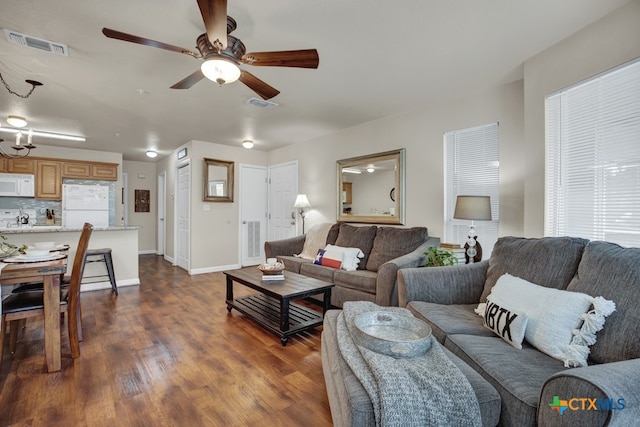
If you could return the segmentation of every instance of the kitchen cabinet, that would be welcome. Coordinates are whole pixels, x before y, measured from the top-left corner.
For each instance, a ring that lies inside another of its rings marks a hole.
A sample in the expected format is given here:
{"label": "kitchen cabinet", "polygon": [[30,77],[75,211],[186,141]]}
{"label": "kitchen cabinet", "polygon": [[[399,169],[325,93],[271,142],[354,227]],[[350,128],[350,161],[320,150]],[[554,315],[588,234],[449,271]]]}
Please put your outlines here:
{"label": "kitchen cabinet", "polygon": [[62,196],[62,166],[60,162],[49,160],[36,160],[36,175],[35,173],[36,188],[35,195],[36,199],[61,200]]}
{"label": "kitchen cabinet", "polygon": [[88,179],[105,180],[110,180],[114,181],[117,180],[117,164],[105,163],[70,161],[65,161],[62,165],[62,177],[65,178]]}
{"label": "kitchen cabinet", "polygon": [[350,182],[343,182],[343,198],[342,202],[345,204],[351,204],[352,202],[352,183]]}
{"label": "kitchen cabinet", "polygon": [[15,158],[13,159],[8,159],[7,164],[7,173],[30,174],[35,174],[35,161],[30,158]]}
{"label": "kitchen cabinet", "polygon": [[3,172],[7,172],[7,160],[4,158],[0,158],[0,172],[5,173]]}

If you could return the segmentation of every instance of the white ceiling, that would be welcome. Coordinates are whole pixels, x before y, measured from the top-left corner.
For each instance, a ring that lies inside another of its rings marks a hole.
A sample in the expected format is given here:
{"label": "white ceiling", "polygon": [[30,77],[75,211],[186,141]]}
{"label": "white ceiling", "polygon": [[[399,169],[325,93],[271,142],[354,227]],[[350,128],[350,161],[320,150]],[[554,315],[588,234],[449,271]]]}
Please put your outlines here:
{"label": "white ceiling", "polygon": [[68,58],[10,43],[0,33],[0,72],[13,91],[24,94],[32,87],[23,81],[30,78],[45,83],[27,99],[19,98],[0,87],[0,119],[5,127],[8,114],[24,115],[34,129],[87,136],[85,143],[34,138],[34,143],[123,153],[124,159],[145,161],[144,152],[151,147],[164,156],[191,139],[240,146],[243,139],[253,139],[257,150],[268,150],[325,135],[352,126],[405,111],[422,108],[522,78],[522,62],[629,1],[625,0],[407,0],[393,2],[386,0],[272,0],[268,1],[228,0],[228,12],[239,24],[233,35],[243,40],[248,52],[316,48],[321,61],[318,70],[308,69],[241,66],[282,92],[271,100],[280,106],[268,111],[246,103],[255,94],[240,82],[221,87],[205,79],[186,91],[168,88],[197,69],[201,62],[185,55],[107,38],[100,31],[106,27],[191,49],[204,28],[196,0],[120,0],[98,1],[58,0],[1,0],[0,27],[69,46]]}

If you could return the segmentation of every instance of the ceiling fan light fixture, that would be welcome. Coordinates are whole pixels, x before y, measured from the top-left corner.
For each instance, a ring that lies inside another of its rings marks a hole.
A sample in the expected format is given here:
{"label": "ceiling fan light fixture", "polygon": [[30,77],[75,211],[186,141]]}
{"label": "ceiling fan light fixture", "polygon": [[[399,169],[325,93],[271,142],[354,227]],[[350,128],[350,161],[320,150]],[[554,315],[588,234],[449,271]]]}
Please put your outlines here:
{"label": "ceiling fan light fixture", "polygon": [[250,149],[254,147],[254,142],[251,140],[245,140],[242,142],[242,146],[246,149]]}
{"label": "ceiling fan light fixture", "polygon": [[214,81],[221,85],[231,83],[236,81],[239,79],[241,72],[238,65],[229,60],[218,57],[213,59],[208,59],[203,62],[201,66],[201,71],[207,79]]}
{"label": "ceiling fan light fixture", "polygon": [[25,118],[23,117],[11,115],[7,117],[7,123],[14,127],[18,128],[22,128],[26,126],[27,122]]}

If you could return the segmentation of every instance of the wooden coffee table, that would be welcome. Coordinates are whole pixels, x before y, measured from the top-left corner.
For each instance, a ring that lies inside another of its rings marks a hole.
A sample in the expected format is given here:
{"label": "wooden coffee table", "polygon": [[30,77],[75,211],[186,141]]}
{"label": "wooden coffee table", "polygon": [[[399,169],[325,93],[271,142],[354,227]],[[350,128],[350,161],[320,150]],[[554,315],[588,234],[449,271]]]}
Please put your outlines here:
{"label": "wooden coffee table", "polygon": [[[335,284],[287,271],[284,272],[285,280],[262,280],[262,273],[255,267],[247,267],[242,269],[225,271],[227,287],[226,303],[229,313],[233,308],[248,316],[262,326],[281,337],[282,346],[286,346],[290,335],[307,330],[322,324],[324,315],[330,306],[331,290]],[[305,298],[323,293],[323,309],[322,314],[291,301]],[[233,285],[234,281],[255,290],[260,293],[234,299],[233,294]]]}

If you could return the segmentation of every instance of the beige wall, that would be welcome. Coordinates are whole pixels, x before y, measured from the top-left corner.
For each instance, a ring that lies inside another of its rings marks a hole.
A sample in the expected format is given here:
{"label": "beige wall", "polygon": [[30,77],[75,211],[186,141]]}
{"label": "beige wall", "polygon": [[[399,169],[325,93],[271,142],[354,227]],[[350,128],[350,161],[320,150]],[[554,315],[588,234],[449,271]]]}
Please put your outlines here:
{"label": "beige wall", "polygon": [[[157,189],[157,175],[155,163],[131,161],[123,161],[123,171],[127,173],[128,181],[128,221],[127,225],[139,227],[138,236],[139,241],[138,245],[140,253],[155,253],[157,248],[156,242],[157,228],[157,210],[158,206]],[[150,212],[135,212],[135,190],[150,190]],[[120,225],[121,217],[116,217],[116,224]]]}
{"label": "beige wall", "polygon": [[[167,225],[166,246],[166,259],[175,260],[174,246],[175,242],[174,228],[175,218],[175,192],[176,168],[184,162],[189,162],[191,167],[191,239],[190,243],[191,255],[191,272],[198,273],[234,267],[240,265],[239,231],[240,227],[239,218],[239,173],[241,164],[256,165],[267,165],[267,153],[256,150],[247,150],[243,148],[200,141],[191,141],[178,149],[187,148],[188,157],[178,161],[174,153],[158,162],[157,173],[166,171],[167,181],[167,211],[165,216]],[[234,199],[232,203],[203,202],[203,190],[202,185],[203,161],[204,157],[234,162]]]}
{"label": "beige wall", "polygon": [[544,235],[544,165],[545,147],[544,99],[546,95],[640,56],[640,1],[634,1],[525,62],[524,66],[525,88],[525,140],[526,170],[524,200],[525,211],[524,234],[532,237]]}
{"label": "beige wall", "polygon": [[519,81],[440,106],[438,109],[428,109],[397,115],[361,125],[327,136],[269,152],[269,165],[294,160],[299,161],[299,193],[306,193],[312,205],[306,224],[336,221],[336,160],[385,151],[406,147],[406,226],[427,226],[433,236],[443,237],[443,132],[499,121],[500,125],[500,167],[501,209],[500,234],[522,235],[523,225],[522,197],[523,191],[522,147],[523,143],[523,83]]}

